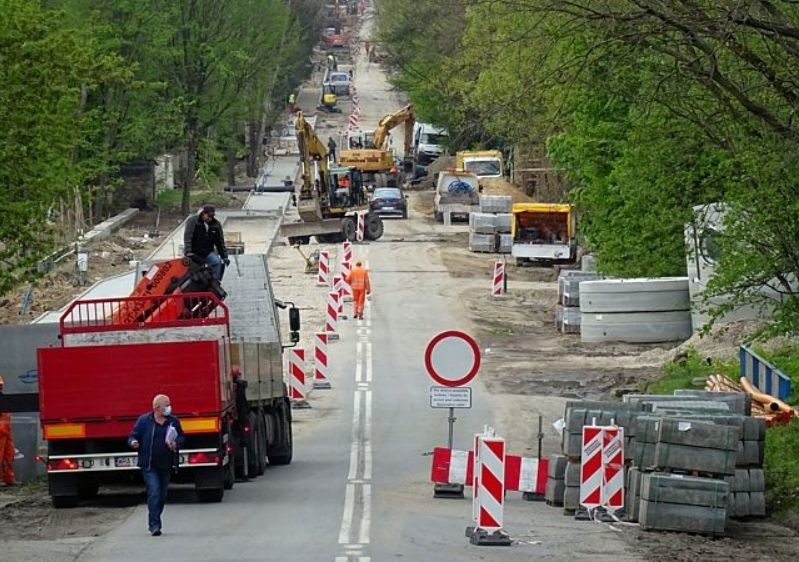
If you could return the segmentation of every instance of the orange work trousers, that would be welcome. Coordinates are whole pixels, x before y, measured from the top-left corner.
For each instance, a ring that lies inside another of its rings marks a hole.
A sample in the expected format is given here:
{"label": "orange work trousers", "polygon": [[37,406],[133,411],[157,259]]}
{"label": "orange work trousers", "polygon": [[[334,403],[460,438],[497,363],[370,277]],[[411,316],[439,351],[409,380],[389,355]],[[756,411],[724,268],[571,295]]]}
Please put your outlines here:
{"label": "orange work trousers", "polygon": [[13,468],[15,449],[13,441],[10,432],[10,427],[6,426],[6,430],[0,429],[0,478],[5,483],[15,483],[15,478]]}
{"label": "orange work trousers", "polygon": [[366,293],[365,289],[353,289],[353,295],[354,313],[356,317],[363,315]]}

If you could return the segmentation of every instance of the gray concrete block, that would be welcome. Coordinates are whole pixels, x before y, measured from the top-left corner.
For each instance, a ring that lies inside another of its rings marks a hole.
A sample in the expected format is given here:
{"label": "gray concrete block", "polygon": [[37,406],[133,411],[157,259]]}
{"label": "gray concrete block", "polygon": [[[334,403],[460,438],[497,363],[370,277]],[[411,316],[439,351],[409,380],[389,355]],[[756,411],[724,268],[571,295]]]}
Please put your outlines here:
{"label": "gray concrete block", "polygon": [[676,398],[669,401],[660,401],[653,403],[653,412],[659,415],[662,411],[669,410],[676,410],[686,412],[699,412],[708,414],[717,413],[729,413],[730,411],[728,404],[721,402],[716,402],[708,400],[701,401],[697,400],[680,400]]}
{"label": "gray concrete block", "polygon": [[757,468],[748,470],[749,478],[749,493],[761,493],[765,491],[765,483],[764,470],[760,468]]}
{"label": "gray concrete block", "polygon": [[[704,402],[717,400],[728,404],[732,412],[743,415],[748,415],[746,410],[747,398],[744,396],[739,396],[733,393],[729,396],[725,396],[723,392],[719,394],[721,395],[718,399],[701,396],[678,395],[681,402]],[[642,402],[652,404],[659,402],[670,402],[675,400],[675,396],[670,395],[628,394],[623,397],[624,403],[633,403]]]}
{"label": "gray concrete block", "polygon": [[548,479],[545,490],[545,501],[558,506],[563,506],[565,487],[564,481],[559,479]]}
{"label": "gray concrete block", "polygon": [[687,397],[696,397],[708,400],[720,401],[729,404],[730,410],[741,415],[747,416],[751,415],[751,397],[748,393],[722,392],[713,392],[701,390],[687,389],[679,389],[674,391],[674,396]]}
{"label": "gray concrete block", "polygon": [[751,513],[750,496],[749,492],[737,492],[734,494],[735,504],[735,511],[736,517],[746,517]]}
{"label": "gray concrete block", "polygon": [[585,423],[585,418],[587,411],[585,408],[567,408],[564,419],[565,423],[564,431],[571,433],[578,433],[582,431],[582,428]]}
{"label": "gray concrete block", "polygon": [[642,500],[651,502],[713,507],[726,506],[729,492],[729,484],[723,480],[675,475],[662,473],[644,473],[641,477],[641,485],[640,496]]}
{"label": "gray concrete block", "polygon": [[575,433],[573,434],[568,434],[566,441],[566,447],[563,453],[570,457],[580,457],[582,452],[582,433]]}
{"label": "gray concrete block", "polygon": [[655,443],[641,442],[636,440],[633,442],[632,453],[632,461],[634,466],[644,469],[649,469],[655,465],[655,455],[657,444]]}
{"label": "gray concrete block", "polygon": [[565,405],[565,409],[574,408],[598,410],[618,410],[641,411],[647,411],[648,406],[640,402],[629,403],[625,402],[595,401],[583,401],[567,401]]}
{"label": "gray concrete block", "polygon": [[750,492],[750,511],[749,515],[752,516],[764,517],[766,514],[766,503],[765,496],[763,492]]}
{"label": "gray concrete block", "polygon": [[744,450],[743,461],[745,466],[756,467],[762,467],[764,459],[764,441],[753,441],[745,440],[743,442]]}
{"label": "gray concrete block", "polygon": [[735,469],[735,475],[732,480],[731,491],[736,492],[750,492],[750,482],[749,471],[746,469]]}
{"label": "gray concrete block", "polygon": [[686,505],[646,501],[642,499],[640,503],[639,521],[642,529],[647,530],[675,531],[714,535],[723,535],[725,531],[726,517],[726,507],[713,507]]}
{"label": "gray concrete block", "polygon": [[565,480],[566,486],[574,487],[575,486],[579,487],[581,479],[581,464],[578,462],[570,462],[566,465],[565,476]]}
{"label": "gray concrete block", "polygon": [[655,468],[724,475],[733,475],[735,468],[735,451],[697,447],[661,442],[656,445],[654,463]]}
{"label": "gray concrete block", "polygon": [[566,456],[561,454],[550,454],[548,458],[548,477],[556,479],[564,479],[566,467],[568,460]]}
{"label": "gray concrete block", "polygon": [[564,509],[574,510],[579,507],[580,491],[579,487],[571,487],[567,486],[564,490],[564,494],[563,505]]}
{"label": "gray concrete block", "polygon": [[631,467],[627,472],[625,496],[625,509],[628,520],[633,522],[638,521],[640,502],[640,492],[641,476],[642,474],[637,467]]}
{"label": "gray concrete block", "polygon": [[745,417],[743,424],[743,435],[741,439],[755,441],[763,441],[765,438],[766,424],[765,419],[759,418]]}
{"label": "gray concrete block", "polygon": [[638,416],[632,424],[635,437],[638,442],[656,443],[658,437],[661,420],[661,418],[652,416]]}
{"label": "gray concrete block", "polygon": [[665,443],[731,451],[735,451],[739,440],[739,431],[737,427],[720,425],[705,422],[687,421],[677,419],[665,418],[660,425],[658,436],[658,443]]}

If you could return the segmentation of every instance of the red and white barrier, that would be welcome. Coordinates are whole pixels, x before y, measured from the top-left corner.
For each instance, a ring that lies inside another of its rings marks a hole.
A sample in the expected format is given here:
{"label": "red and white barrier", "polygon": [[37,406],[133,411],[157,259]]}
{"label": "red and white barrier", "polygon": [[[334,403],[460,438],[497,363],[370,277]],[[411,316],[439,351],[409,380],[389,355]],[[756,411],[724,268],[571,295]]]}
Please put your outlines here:
{"label": "red and white barrier", "polygon": [[341,281],[341,289],[344,300],[349,301],[352,299],[352,290],[349,284],[345,279],[350,273],[352,265],[353,257],[352,243],[345,240],[342,246],[342,258],[340,263]]}
{"label": "red and white barrier", "polygon": [[494,267],[492,289],[492,296],[497,297],[501,296],[505,294],[505,265],[503,261],[495,261]]}
{"label": "red and white barrier", "polygon": [[602,502],[602,462],[603,436],[602,427],[592,426],[584,426],[582,433],[581,469],[580,488],[580,505],[590,509],[598,507]]}
{"label": "red and white barrier", "polygon": [[291,348],[289,355],[289,397],[294,407],[307,407],[306,396],[305,363],[305,350],[301,348]]}
{"label": "red and white barrier", "polygon": [[343,280],[341,275],[333,275],[333,291],[337,293],[338,297],[337,302],[337,313],[339,319],[346,319],[343,305],[344,301],[344,297]]}
{"label": "red and white barrier", "polygon": [[476,528],[490,533],[502,529],[504,516],[505,474],[505,441],[501,437],[489,436],[480,436],[477,440],[477,451],[475,455],[475,491],[473,499],[473,512],[476,516],[475,521]]}
{"label": "red and white barrier", "polygon": [[356,240],[359,242],[363,242],[364,238],[365,223],[365,219],[366,213],[364,212],[358,212],[357,217]]}
{"label": "red and white barrier", "polygon": [[350,129],[354,129],[357,125],[358,121],[358,115],[356,114],[351,114],[348,121]]}
{"label": "red and white barrier", "polygon": [[[530,458],[513,455],[505,455],[505,491],[529,492],[537,494],[544,494],[546,486],[548,465],[548,459],[540,459]],[[438,484],[461,484],[467,486],[472,486],[473,476],[474,452],[468,451],[454,450],[437,446],[433,451],[433,456],[431,470],[431,482]]]}
{"label": "red and white barrier", "polygon": [[603,469],[602,498],[601,505],[612,512],[624,507],[624,473],[623,428],[612,426],[603,428],[603,444],[602,457]]}
{"label": "red and white barrier", "polygon": [[339,301],[339,295],[338,291],[334,289],[334,290],[328,293],[328,298],[326,312],[325,331],[328,335],[329,340],[338,339],[337,328]]}
{"label": "red and white barrier", "polygon": [[331,384],[328,378],[328,364],[329,360],[328,349],[328,334],[325,332],[317,332],[314,336],[314,368],[313,389],[327,389],[332,388]]}
{"label": "red and white barrier", "polygon": [[329,275],[330,277],[329,252],[324,250],[320,250],[319,257],[317,285],[328,287],[330,286],[330,282]]}

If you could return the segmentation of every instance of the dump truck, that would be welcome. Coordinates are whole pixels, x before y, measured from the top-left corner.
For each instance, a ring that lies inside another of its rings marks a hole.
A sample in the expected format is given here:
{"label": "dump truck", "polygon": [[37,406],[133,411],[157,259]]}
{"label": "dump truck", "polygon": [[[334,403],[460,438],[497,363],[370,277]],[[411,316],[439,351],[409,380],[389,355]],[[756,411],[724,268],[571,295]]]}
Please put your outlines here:
{"label": "dump truck", "polygon": [[475,173],[481,180],[485,178],[499,178],[503,177],[503,161],[502,152],[498,150],[484,150],[482,151],[460,151],[456,153],[456,168],[461,169]]}
{"label": "dump truck", "polygon": [[468,219],[468,214],[479,209],[479,179],[474,173],[462,170],[449,169],[439,172],[434,199],[434,209],[435,217],[438,222],[447,222],[456,216]]}
{"label": "dump truck", "polygon": [[[167,393],[186,434],[185,446],[178,452],[176,482],[193,484],[199,502],[218,502],[237,479],[262,475],[267,465],[289,465],[293,455],[290,402],[283,381],[282,342],[277,308],[290,306],[274,299],[264,255],[232,256],[234,264],[227,272],[228,295],[210,275],[207,267],[184,258],[155,263],[145,272],[130,297],[74,301],[62,314],[59,324],[59,345],[37,349],[40,418],[47,449],[45,460],[50,495],[55,508],[70,507],[98,493],[100,485],[135,482],[139,477],[136,452],[131,450],[126,440],[138,415],[150,410],[153,395]],[[289,310],[291,342],[299,341],[300,312],[292,305]]]}
{"label": "dump truck", "polygon": [[573,263],[576,258],[575,217],[573,206],[568,204],[524,203],[517,203],[512,206],[512,223],[511,228],[512,238],[511,255],[516,258],[517,266],[529,262],[558,263]]}

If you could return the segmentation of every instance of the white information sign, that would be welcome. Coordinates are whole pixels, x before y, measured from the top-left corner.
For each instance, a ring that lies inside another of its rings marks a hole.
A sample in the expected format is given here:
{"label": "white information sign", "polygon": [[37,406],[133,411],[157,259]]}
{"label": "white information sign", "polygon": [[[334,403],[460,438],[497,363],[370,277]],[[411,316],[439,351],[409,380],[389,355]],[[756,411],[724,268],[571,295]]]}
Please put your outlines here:
{"label": "white information sign", "polygon": [[468,409],[472,407],[472,398],[471,387],[448,387],[432,386],[430,389],[430,406],[433,408],[457,408]]}

